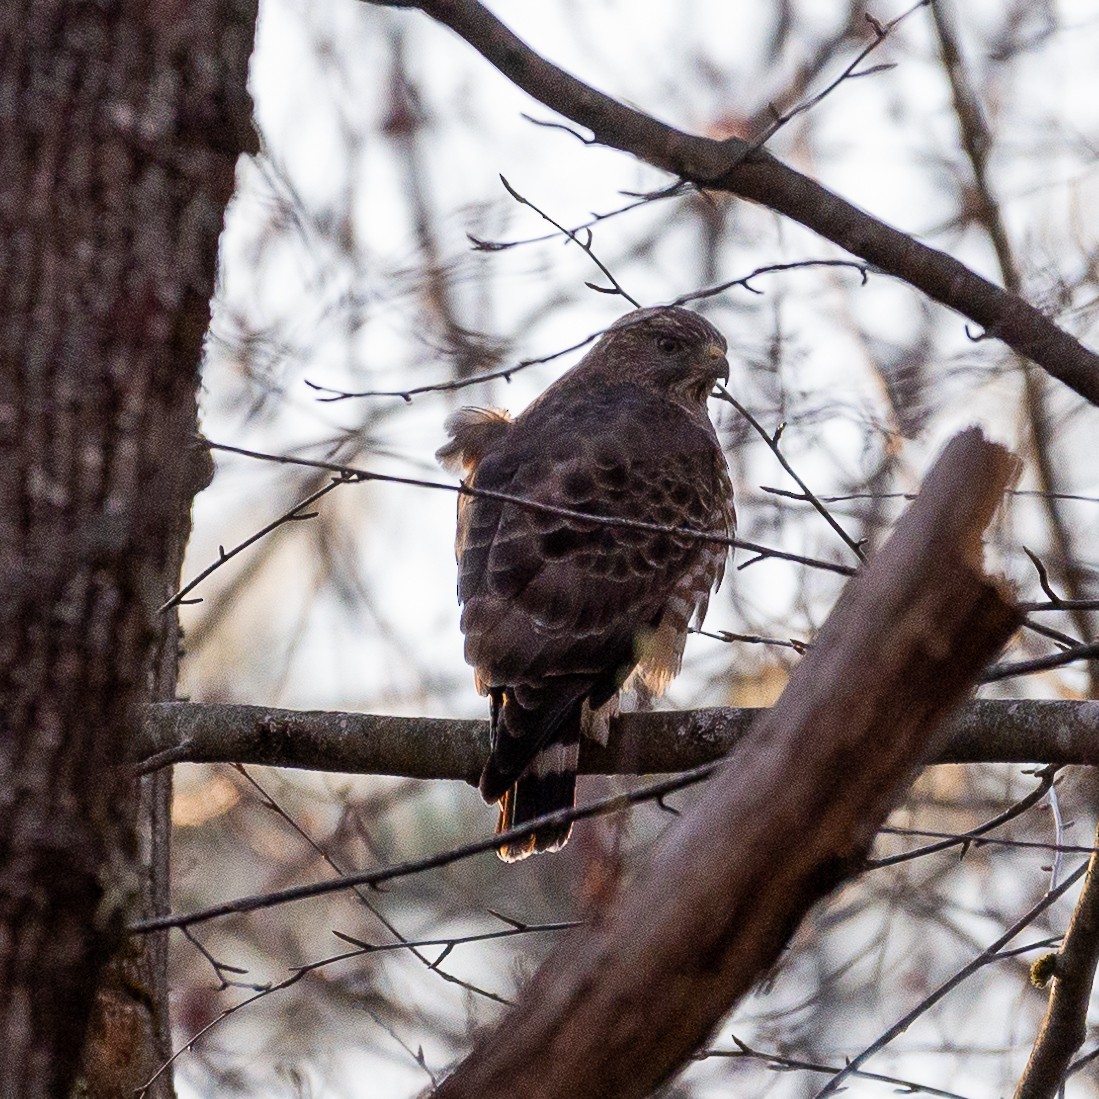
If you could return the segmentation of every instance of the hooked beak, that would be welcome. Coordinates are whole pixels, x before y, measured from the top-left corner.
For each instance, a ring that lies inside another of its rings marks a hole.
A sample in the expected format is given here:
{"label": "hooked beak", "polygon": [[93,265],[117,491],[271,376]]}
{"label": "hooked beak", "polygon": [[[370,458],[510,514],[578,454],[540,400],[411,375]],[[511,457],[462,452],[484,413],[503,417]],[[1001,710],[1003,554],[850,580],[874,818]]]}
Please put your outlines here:
{"label": "hooked beak", "polygon": [[713,341],[707,346],[706,353],[707,364],[710,369],[708,376],[716,381],[720,380],[727,385],[730,377],[730,368],[724,347]]}

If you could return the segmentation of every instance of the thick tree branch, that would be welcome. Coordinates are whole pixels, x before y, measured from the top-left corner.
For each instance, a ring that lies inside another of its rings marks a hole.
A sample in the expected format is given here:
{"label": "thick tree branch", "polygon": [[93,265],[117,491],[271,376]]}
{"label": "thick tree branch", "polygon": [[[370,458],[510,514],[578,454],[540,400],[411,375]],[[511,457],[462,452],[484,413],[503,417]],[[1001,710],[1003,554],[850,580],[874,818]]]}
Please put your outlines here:
{"label": "thick tree branch", "polygon": [[[475,785],[490,745],[487,720],[439,719],[321,711],[298,711],[255,706],[175,702],[150,706],[132,754],[144,771],[174,763],[230,762],[360,774],[380,774],[414,778],[463,780]],[[1099,702],[1020,700],[974,700],[960,707],[949,723],[949,734],[934,763],[1003,762],[1099,765]],[[766,709],[713,708],[709,709],[622,714],[613,724],[607,747],[586,741],[581,760],[582,772],[604,774],[650,774],[679,772],[719,759],[737,746]]]}
{"label": "thick tree branch", "polygon": [[702,188],[723,190],[757,202],[800,223],[886,273],[895,276],[980,325],[986,336],[996,338],[1031,360],[1091,402],[1099,406],[1099,357],[1017,295],[982,278],[953,258],[884,223],[740,138],[719,141],[683,132],[624,105],[566,73],[537,54],[476,0],[418,0],[386,6],[415,7],[455,31],[516,85],[556,112],[591,131],[595,142],[629,153]]}
{"label": "thick tree branch", "polygon": [[775,959],[805,911],[856,866],[915,767],[942,745],[944,719],[1017,624],[1019,616],[982,572],[980,538],[1015,467],[1008,453],[971,429],[950,442],[890,539],[848,586],[778,702],[710,781],[700,798],[667,829],[648,867],[595,920],[567,937],[534,977],[521,999],[436,1093],[448,1099],[506,1093],[519,1099],[567,1095],[641,1097],[671,1075]]}

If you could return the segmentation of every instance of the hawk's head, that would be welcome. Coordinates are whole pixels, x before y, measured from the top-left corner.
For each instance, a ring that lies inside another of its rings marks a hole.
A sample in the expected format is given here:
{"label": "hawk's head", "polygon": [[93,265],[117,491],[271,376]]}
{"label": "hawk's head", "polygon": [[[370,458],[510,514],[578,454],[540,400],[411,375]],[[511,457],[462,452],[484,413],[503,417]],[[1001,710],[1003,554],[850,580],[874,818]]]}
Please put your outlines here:
{"label": "hawk's head", "polygon": [[728,380],[729,366],[726,356],[727,342],[713,325],[699,314],[680,307],[667,306],[639,309],[625,315],[610,326],[587,357],[587,361],[598,361],[600,372],[610,373],[618,381],[629,380],[667,394],[680,401],[704,403],[717,379]]}

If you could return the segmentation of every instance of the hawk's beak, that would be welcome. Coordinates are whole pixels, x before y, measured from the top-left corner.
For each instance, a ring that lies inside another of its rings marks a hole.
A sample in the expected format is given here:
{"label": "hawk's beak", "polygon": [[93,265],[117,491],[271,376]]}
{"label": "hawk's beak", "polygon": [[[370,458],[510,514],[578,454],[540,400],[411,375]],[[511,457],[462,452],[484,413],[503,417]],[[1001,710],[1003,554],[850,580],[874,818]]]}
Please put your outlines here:
{"label": "hawk's beak", "polygon": [[730,376],[730,369],[725,350],[720,344],[713,342],[707,346],[705,353],[707,364],[711,371],[709,376],[715,380],[720,380],[727,384]]}

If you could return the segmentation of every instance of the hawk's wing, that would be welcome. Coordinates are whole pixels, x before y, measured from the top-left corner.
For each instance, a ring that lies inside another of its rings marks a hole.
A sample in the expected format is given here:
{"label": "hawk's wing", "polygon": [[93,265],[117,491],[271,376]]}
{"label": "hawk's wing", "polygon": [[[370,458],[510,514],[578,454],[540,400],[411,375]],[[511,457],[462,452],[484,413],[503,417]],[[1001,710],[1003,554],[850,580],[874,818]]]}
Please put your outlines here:
{"label": "hawk's wing", "polygon": [[[595,706],[612,695],[638,661],[654,662],[657,681],[663,676],[656,639],[667,611],[675,623],[676,648],[664,658],[677,664],[688,619],[701,607],[723,566],[727,547],[671,533],[614,526],[523,507],[496,499],[473,496],[462,500],[458,537],[459,587],[467,659],[475,668],[482,691],[505,686],[522,706],[526,694],[543,696],[555,683],[564,697],[591,694]],[[583,393],[535,403],[479,462],[470,480],[473,488],[498,492],[573,511],[727,534],[731,525],[730,489],[725,463],[711,428],[681,409],[633,385],[586,387]],[[510,753],[519,769],[541,746],[536,741]]]}

